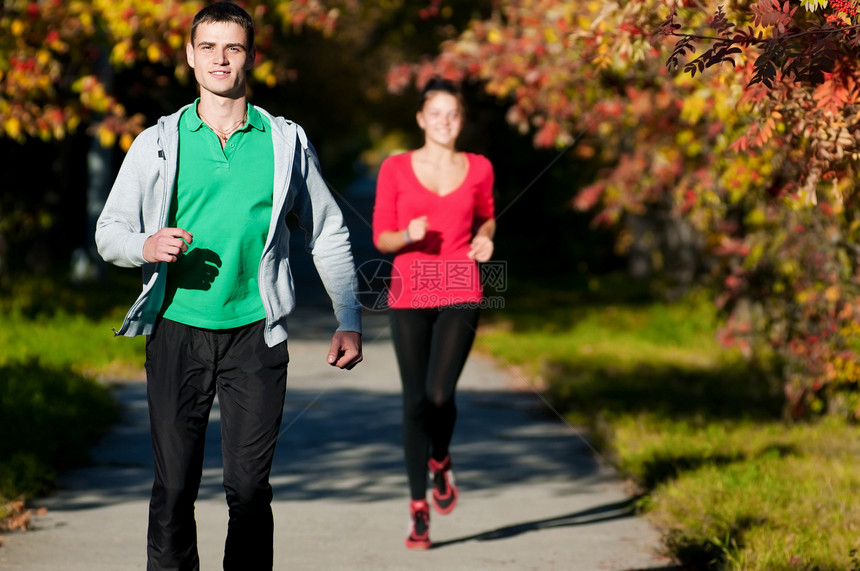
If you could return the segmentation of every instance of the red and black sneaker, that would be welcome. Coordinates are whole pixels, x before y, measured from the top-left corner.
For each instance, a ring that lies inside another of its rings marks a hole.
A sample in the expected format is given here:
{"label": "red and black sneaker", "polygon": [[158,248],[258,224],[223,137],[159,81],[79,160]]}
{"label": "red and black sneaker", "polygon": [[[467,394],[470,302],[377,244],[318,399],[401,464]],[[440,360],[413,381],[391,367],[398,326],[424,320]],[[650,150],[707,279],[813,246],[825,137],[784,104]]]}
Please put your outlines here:
{"label": "red and black sneaker", "polygon": [[440,461],[430,458],[428,465],[432,479],[432,494],[434,506],[437,512],[443,515],[450,513],[456,505],[458,497],[458,490],[455,484],[454,474],[451,470],[451,459],[449,454],[444,460]]}
{"label": "red and black sneaker", "polygon": [[412,500],[410,503],[411,527],[410,533],[405,542],[407,549],[421,550],[428,549],[432,546],[429,536],[429,524],[430,514],[428,504],[426,500]]}

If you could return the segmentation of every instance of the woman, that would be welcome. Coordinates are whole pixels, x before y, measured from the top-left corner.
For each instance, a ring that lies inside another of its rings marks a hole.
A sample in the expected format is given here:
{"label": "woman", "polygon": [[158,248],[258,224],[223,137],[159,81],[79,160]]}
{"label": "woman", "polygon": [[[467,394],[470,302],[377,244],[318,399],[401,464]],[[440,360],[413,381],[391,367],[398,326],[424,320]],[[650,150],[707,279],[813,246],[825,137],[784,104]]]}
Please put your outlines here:
{"label": "woman", "polygon": [[429,508],[426,496],[428,473],[432,476],[432,503],[439,514],[451,513],[457,503],[458,491],[454,484],[449,449],[456,418],[455,387],[474,340],[482,291],[478,262],[487,262],[493,253],[494,217],[492,164],[481,155],[457,151],[455,144],[463,124],[463,101],[456,84],[434,78],[423,88],[416,119],[424,134],[424,144],[419,149],[389,157],[382,163],[378,177],[373,221],[375,246],[383,253],[396,253],[388,298],[393,339],[403,388],[403,442],[410,493],[411,531],[405,542],[408,549],[428,549],[431,545],[429,534]]}

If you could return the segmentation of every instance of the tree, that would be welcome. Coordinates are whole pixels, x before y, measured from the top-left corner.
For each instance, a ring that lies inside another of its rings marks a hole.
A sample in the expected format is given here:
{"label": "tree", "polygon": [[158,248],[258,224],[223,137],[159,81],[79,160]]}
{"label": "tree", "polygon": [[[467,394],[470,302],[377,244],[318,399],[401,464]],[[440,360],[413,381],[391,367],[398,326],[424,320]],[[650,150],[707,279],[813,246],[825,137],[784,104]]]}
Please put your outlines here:
{"label": "tree", "polygon": [[[6,178],[0,201],[0,283],[12,269],[24,266],[32,270],[53,265],[47,256],[59,246],[77,245],[93,235],[83,224],[84,212],[96,217],[117,161],[136,135],[159,116],[189,101],[193,89],[183,51],[192,18],[205,1],[139,0],[77,2],[5,0],[0,15],[0,150],[15,158],[15,164],[39,170],[38,185],[19,168],[16,176]],[[434,6],[398,1],[249,0],[240,2],[255,18],[258,55],[250,87],[253,101],[300,121],[310,132],[330,172],[342,183],[341,173],[354,176],[355,158],[370,144],[391,144],[367,140],[389,129],[374,126],[412,115],[410,110],[396,114],[405,103],[396,101],[384,90],[384,75],[390,60],[411,57],[435,48],[442,39],[455,36],[474,12],[486,3],[455,2],[444,11],[437,10],[431,21],[420,19]],[[89,163],[89,184],[79,180],[77,166]],[[39,249],[31,247],[34,240],[42,241],[53,235],[53,244]],[[95,196],[88,209],[80,205],[86,193]]]}
{"label": "tree", "polygon": [[[169,0],[149,2],[139,0],[78,2],[6,0],[0,14],[0,146],[9,147],[8,141],[31,142],[32,158],[22,149],[11,148],[5,155],[25,159],[16,163],[16,172],[7,179],[0,202],[0,281],[8,275],[9,266],[21,261],[31,269],[51,266],[50,253],[61,243],[68,244],[69,237],[42,248],[20,247],[35,239],[42,240],[62,223],[69,224],[70,193],[76,192],[69,179],[78,163],[90,164],[90,187],[79,195],[91,197],[90,207],[81,210],[81,244],[85,241],[83,215],[88,213],[91,227],[112,178],[112,146],[127,151],[134,136],[142,130],[147,119],[142,112],[129,112],[126,104],[135,97],[130,85],[155,94],[181,82],[187,84],[188,71],[182,55],[192,17],[204,3]],[[327,10],[317,2],[268,3],[251,1],[245,5],[261,23],[258,40],[262,55],[276,51],[272,37],[282,30],[299,30],[307,27],[330,32],[337,18],[337,10]],[[287,66],[276,59],[262,62],[253,73],[262,85],[278,83],[288,76]],[[138,74],[131,83],[123,74],[133,70]],[[23,169],[37,169],[37,176],[24,176]],[[96,142],[92,146],[81,138],[83,132]],[[77,246],[77,233],[65,227]],[[80,148],[89,149],[89,156],[81,154]],[[54,178],[44,178],[45,173],[55,172]],[[25,260],[19,252],[29,250]],[[91,243],[92,227],[86,233]]]}
{"label": "tree", "polygon": [[[392,90],[434,74],[479,81],[487,92],[510,103],[508,121],[522,133],[531,133],[535,147],[547,147],[600,161],[609,166],[594,183],[571,191],[576,209],[595,209],[594,223],[619,226],[619,247],[629,247],[634,237],[620,224],[630,216],[657,207],[696,228],[702,237],[703,252],[715,261],[707,267],[727,320],[720,339],[753,357],[776,357],[792,415],[825,408],[859,418],[857,337],[858,277],[855,246],[860,222],[855,215],[854,167],[857,157],[857,35],[853,3],[830,6],[814,0],[802,4],[761,0],[721,8],[692,1],[564,2],[557,0],[507,0],[489,18],[476,21],[433,60],[394,67],[388,77]],[[703,43],[709,48],[696,59],[689,55]]]}
{"label": "tree", "polygon": [[772,146],[789,150],[785,162],[770,179],[767,191],[780,200],[767,208],[762,229],[746,234],[749,254],[736,266],[724,296],[728,307],[753,307],[752,319],[728,321],[727,335],[766,339],[780,357],[790,411],[794,417],[825,409],[857,419],[860,415],[857,366],[858,334],[856,323],[859,305],[857,253],[858,225],[855,174],[860,142],[860,124],[856,111],[860,73],[855,63],[860,51],[855,1],[824,2],[809,0],[798,5],[760,0],[730,15],[735,25],[718,8],[711,23],[716,35],[707,36],[683,33],[672,12],[659,33],[679,37],[668,65],[698,43],[709,42],[711,47],[683,67],[692,76],[720,63],[716,53],[727,50],[743,55],[748,104],[757,117],[733,143],[736,152],[756,152]]}
{"label": "tree", "polygon": [[[128,116],[124,105],[105,80],[105,70],[121,71],[143,63],[162,66],[160,75],[151,78],[156,85],[169,81],[171,74],[186,80],[188,73],[182,55],[193,15],[205,4],[201,1],[165,0],[158,2],[140,0],[76,2],[57,0],[6,0],[0,20],[0,121],[3,136],[22,141],[28,136],[45,140],[61,139],[81,125],[90,125],[103,145],[112,146],[117,140],[125,150],[142,127],[143,115]],[[331,31],[337,20],[337,10],[325,10],[320,3],[305,1],[274,3],[251,1],[244,4],[262,23],[258,39],[262,59],[271,47],[275,30],[308,26]],[[263,83],[272,85],[288,76],[288,70],[275,59],[268,59],[254,70],[254,76]]]}

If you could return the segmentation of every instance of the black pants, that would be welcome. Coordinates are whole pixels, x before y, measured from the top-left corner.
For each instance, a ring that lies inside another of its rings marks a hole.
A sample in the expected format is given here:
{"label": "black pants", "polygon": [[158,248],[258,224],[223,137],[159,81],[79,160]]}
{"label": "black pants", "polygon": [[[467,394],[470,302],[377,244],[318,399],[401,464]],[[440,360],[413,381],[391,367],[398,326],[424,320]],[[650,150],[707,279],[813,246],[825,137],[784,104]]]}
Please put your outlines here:
{"label": "black pants", "polygon": [[205,433],[216,390],[219,398],[224,478],[229,517],[224,560],[224,570],[271,570],[273,563],[273,518],[271,509],[272,493],[269,477],[284,404],[288,358],[286,342],[269,349],[263,340],[263,322],[228,330],[205,330],[161,319],[146,342],[147,389],[155,470],[149,513],[147,570],[197,571],[199,565],[194,507],[201,481]]}
{"label": "black pants", "polygon": [[426,498],[429,456],[441,461],[447,456],[456,420],[455,388],[473,343],[478,320],[478,308],[464,306],[453,306],[442,308],[418,309],[394,309],[390,310],[392,335],[398,362],[403,390],[403,446],[411,499],[417,500]]}

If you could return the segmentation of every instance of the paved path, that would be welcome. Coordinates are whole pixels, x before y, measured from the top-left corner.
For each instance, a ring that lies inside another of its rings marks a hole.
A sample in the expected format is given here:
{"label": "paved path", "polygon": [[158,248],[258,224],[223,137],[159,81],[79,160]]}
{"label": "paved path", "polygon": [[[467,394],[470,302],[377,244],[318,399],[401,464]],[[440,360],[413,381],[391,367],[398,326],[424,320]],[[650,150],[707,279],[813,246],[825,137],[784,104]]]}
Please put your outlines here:
{"label": "paved path", "polygon": [[[384,319],[379,314],[367,320],[365,362],[349,373],[325,365],[327,324],[312,315],[297,318],[304,338],[291,341],[291,357],[285,417],[273,473],[276,532],[275,570],[500,569],[580,570],[669,569],[668,562],[654,554],[660,538],[644,519],[632,515],[625,487],[614,472],[596,460],[577,433],[547,412],[541,401],[516,376],[474,353],[465,369],[459,392],[460,417],[451,450],[462,498],[459,506],[450,516],[431,515],[431,534],[437,548],[424,552],[410,552],[403,545],[408,523],[407,488],[399,441],[399,384],[394,356]],[[47,515],[35,517],[33,532],[8,534],[0,553],[0,569],[35,571],[119,571],[144,569],[145,531],[151,468],[144,383],[127,381],[116,390],[123,404],[122,420],[94,451],[95,465],[64,475],[63,490],[39,504],[48,507]],[[197,507],[202,570],[219,570],[227,515],[220,480],[217,405],[212,414],[203,483]]]}
{"label": "paved path", "polygon": [[[400,446],[400,384],[385,315],[368,311],[365,321],[365,362],[349,372],[334,369],[324,362],[332,327],[326,298],[308,258],[296,255],[293,267],[301,307],[292,322],[291,359],[283,427],[273,471],[276,570],[533,570],[611,571],[624,569],[657,570],[673,568],[657,554],[659,535],[642,518],[633,516],[625,488],[615,472],[595,459],[578,433],[553,416],[520,377],[473,352],[458,389],[459,418],[451,449],[462,497],[456,510],[448,516],[431,515],[431,536],[437,547],[427,552],[410,552],[402,545],[408,530],[408,493]],[[123,407],[122,419],[94,451],[95,465],[63,475],[63,490],[39,504],[48,507],[48,514],[34,519],[34,532],[8,534],[0,551],[0,571],[136,571],[144,569],[147,507],[152,471],[144,383],[124,382],[116,390]],[[197,508],[202,571],[220,570],[227,515],[220,479],[219,426],[217,403],[209,427],[204,476]],[[349,190],[344,206],[358,265],[378,259],[369,231],[373,184],[368,183]],[[301,250],[301,234],[296,234],[292,251]]]}

